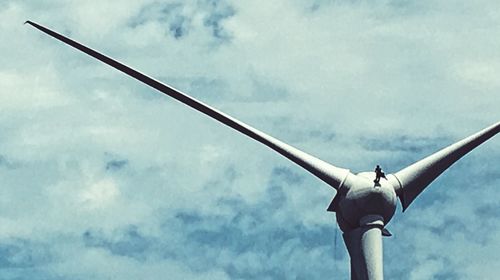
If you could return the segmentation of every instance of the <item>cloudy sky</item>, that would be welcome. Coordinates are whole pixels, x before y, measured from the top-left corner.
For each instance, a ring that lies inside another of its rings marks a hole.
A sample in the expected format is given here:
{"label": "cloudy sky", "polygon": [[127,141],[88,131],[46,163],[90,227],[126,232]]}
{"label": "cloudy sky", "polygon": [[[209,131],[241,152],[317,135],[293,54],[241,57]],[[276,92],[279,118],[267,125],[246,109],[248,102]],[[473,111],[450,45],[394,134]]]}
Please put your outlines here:
{"label": "cloudy sky", "polygon": [[[500,5],[498,1],[323,0],[225,1],[208,0],[164,1],[28,1],[0,0],[0,279],[349,279],[348,257],[333,214],[325,211],[336,191],[271,150],[89,58],[22,23],[29,18],[110,55],[280,139],[333,164],[356,172],[371,170],[378,163],[389,173],[500,120]],[[402,215],[400,205],[388,228],[395,236],[384,239],[385,274],[387,279],[495,279],[500,272],[500,194],[500,137],[495,137],[462,159],[430,186]]]}

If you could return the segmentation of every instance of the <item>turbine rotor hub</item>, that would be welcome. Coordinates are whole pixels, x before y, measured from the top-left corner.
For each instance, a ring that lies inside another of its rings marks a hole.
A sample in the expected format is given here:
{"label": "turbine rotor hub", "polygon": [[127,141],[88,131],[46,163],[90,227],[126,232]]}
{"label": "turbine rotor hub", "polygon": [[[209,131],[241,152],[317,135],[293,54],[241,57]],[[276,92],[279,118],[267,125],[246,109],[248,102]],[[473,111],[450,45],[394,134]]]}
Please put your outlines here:
{"label": "turbine rotor hub", "polygon": [[342,231],[345,232],[352,230],[368,223],[369,217],[381,217],[381,228],[390,221],[395,212],[397,200],[397,196],[393,186],[389,181],[382,179],[377,183],[374,182],[375,176],[375,172],[364,172],[347,178],[345,189],[341,190],[341,195],[336,212],[337,220]]}

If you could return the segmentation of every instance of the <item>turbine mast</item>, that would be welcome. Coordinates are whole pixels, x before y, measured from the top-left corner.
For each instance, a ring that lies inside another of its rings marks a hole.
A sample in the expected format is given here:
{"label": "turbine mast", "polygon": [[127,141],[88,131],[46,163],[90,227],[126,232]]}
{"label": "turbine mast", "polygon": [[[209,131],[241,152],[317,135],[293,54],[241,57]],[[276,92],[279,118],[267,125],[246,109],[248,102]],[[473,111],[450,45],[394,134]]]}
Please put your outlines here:
{"label": "turbine mast", "polygon": [[382,230],[384,226],[384,222],[382,217],[378,215],[369,215],[361,219],[359,227],[343,234],[344,241],[349,252],[351,265],[351,280],[383,280],[383,257],[382,234]]}

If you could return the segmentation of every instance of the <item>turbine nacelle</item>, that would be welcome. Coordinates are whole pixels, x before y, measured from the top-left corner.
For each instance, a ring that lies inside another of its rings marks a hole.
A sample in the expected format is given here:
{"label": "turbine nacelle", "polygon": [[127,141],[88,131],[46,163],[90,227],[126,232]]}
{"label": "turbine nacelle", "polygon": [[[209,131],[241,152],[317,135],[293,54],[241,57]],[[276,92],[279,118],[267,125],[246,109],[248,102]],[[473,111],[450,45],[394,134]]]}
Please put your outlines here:
{"label": "turbine nacelle", "polygon": [[390,221],[395,212],[397,201],[397,196],[390,176],[388,180],[382,179],[377,183],[373,182],[376,176],[375,172],[363,172],[356,175],[349,174],[332,203],[333,208],[329,211],[335,211],[338,223],[340,228],[344,233],[356,229],[365,223],[365,217],[374,216],[382,217],[383,223],[382,227]]}

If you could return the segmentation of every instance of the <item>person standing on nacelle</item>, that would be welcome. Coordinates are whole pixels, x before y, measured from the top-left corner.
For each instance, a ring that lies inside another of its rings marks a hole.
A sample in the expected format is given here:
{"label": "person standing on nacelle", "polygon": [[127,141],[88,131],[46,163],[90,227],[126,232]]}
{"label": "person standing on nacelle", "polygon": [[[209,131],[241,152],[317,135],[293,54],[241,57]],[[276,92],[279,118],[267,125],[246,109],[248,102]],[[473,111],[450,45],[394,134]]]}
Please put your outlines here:
{"label": "person standing on nacelle", "polygon": [[387,180],[387,179],[384,172],[383,171],[379,165],[377,165],[374,171],[376,175],[376,177],[374,181],[375,183],[379,183],[381,177],[382,178],[383,178]]}

